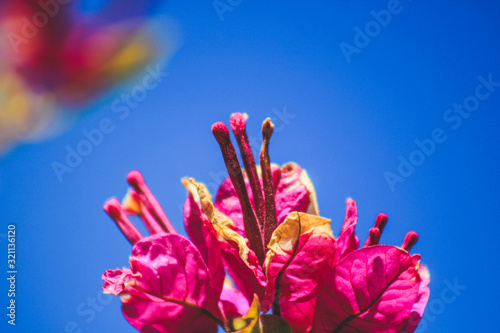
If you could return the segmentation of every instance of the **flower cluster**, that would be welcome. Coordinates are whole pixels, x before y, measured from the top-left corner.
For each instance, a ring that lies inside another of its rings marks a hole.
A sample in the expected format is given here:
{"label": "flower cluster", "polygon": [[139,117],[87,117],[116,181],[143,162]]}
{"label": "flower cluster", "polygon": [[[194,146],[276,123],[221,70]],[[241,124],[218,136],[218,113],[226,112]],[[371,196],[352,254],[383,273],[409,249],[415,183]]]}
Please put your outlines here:
{"label": "flower cluster", "polygon": [[[105,205],[106,211],[133,245],[130,268],[108,270],[103,274],[104,292],[122,296],[124,317],[141,332],[217,332],[217,325],[229,332],[414,332],[421,318],[429,296],[429,271],[420,262],[420,255],[408,253],[419,238],[415,232],[408,232],[401,246],[380,245],[379,241],[388,217],[382,213],[378,215],[366,241],[361,248],[355,232],[357,210],[355,201],[348,198],[345,219],[339,235],[335,239],[328,219],[319,216],[314,188],[305,170],[293,162],[280,166],[270,163],[269,144],[274,125],[267,118],[262,125],[263,141],[260,157],[260,166],[256,165],[246,132],[247,114],[236,113],[231,116],[230,125],[238,144],[244,169],[242,169],[225,124],[217,123],[212,126],[212,131],[220,146],[229,175],[222,183],[214,201],[204,185],[191,178],[182,180],[189,194],[184,206],[184,223],[189,240],[177,233],[138,171],[130,171],[127,178],[131,188],[122,203],[112,198]],[[127,216],[139,215],[151,236],[143,237]]]}

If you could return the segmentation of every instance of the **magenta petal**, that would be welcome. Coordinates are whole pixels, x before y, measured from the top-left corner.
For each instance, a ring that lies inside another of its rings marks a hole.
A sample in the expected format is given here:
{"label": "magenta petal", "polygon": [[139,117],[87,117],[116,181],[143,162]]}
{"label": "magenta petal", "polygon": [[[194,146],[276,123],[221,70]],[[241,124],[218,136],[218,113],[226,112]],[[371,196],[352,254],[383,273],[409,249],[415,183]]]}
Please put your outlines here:
{"label": "magenta petal", "polygon": [[[154,296],[160,296],[165,298],[193,304],[209,311],[214,315],[218,315],[217,298],[213,293],[212,283],[208,269],[198,251],[190,241],[180,235],[172,234],[160,234],[145,238],[134,245],[131,260],[132,272],[141,274],[141,278],[136,279],[136,283],[126,287],[130,296],[122,298],[124,315],[131,325],[143,332],[217,332],[217,323],[198,310],[163,300]],[[147,290],[147,293],[137,289]]]}
{"label": "magenta petal", "polygon": [[421,279],[418,295],[417,299],[412,309],[412,313],[408,322],[408,326],[404,330],[405,333],[413,333],[417,327],[422,317],[427,303],[430,295],[430,291],[428,285],[430,282],[430,275],[428,270],[426,266],[420,264],[418,271]]}
{"label": "magenta petal", "polygon": [[281,176],[277,187],[275,196],[277,219],[278,225],[282,223],[288,215],[295,211],[318,215],[318,210],[314,188],[308,176],[306,171],[301,168],[298,164],[292,163],[287,163],[281,167]]}
{"label": "magenta petal", "polygon": [[103,292],[109,294],[118,295],[122,294],[125,288],[124,282],[140,276],[140,274],[133,274],[131,270],[127,268],[123,268],[123,270],[119,269],[109,269],[102,275],[102,279],[105,281],[103,285]]}
{"label": "magenta petal", "polygon": [[[188,197],[185,202],[184,207],[184,223],[187,234],[192,243],[196,246],[203,258],[205,262],[207,262],[208,252],[203,230],[204,230],[204,218],[210,223],[206,217],[203,213],[199,204],[195,200],[191,191],[188,191]],[[185,186],[188,184],[184,184]]]}
{"label": "magenta petal", "polygon": [[[330,226],[330,220],[320,217],[303,213],[292,213],[274,232],[270,242],[266,262],[266,266],[268,282],[266,293],[266,302],[273,302],[277,291],[279,295],[279,304],[282,317],[288,321],[296,333],[308,332],[312,325],[316,301],[317,290],[322,277],[322,271],[328,258],[333,254],[335,241]],[[264,303],[263,308],[265,312],[267,303]]]}
{"label": "magenta petal", "polygon": [[250,248],[246,262],[241,257],[238,248],[232,244],[222,239],[220,243],[224,265],[229,275],[238,289],[245,297],[248,303],[252,302],[254,294],[257,294],[260,300],[264,300],[265,288],[266,284],[265,277],[259,264],[257,257]]}
{"label": "magenta petal", "polygon": [[244,297],[242,293],[232,286],[231,282],[225,282],[220,298],[219,302],[219,306],[222,311],[227,319],[230,320],[240,317],[247,313],[249,309],[249,305],[248,300]]}
{"label": "magenta petal", "polygon": [[348,197],[346,204],[346,213],[343,225],[339,236],[337,240],[336,245],[335,262],[338,262],[342,258],[359,247],[359,238],[355,234],[355,227],[358,219],[356,202],[352,199]]}
{"label": "magenta petal", "polygon": [[207,216],[203,212],[196,187],[186,179],[183,179],[183,183],[188,190],[188,197],[185,202],[184,209],[184,222],[187,234],[192,242],[198,249],[210,272],[213,285],[213,293],[218,296],[221,292],[224,284],[225,274],[217,233]]}
{"label": "magenta petal", "polygon": [[[222,183],[218,189],[214,203],[214,207],[221,212],[229,217],[233,222],[235,226],[235,231],[242,236],[246,237],[245,229],[244,226],[243,215],[240,202],[238,196],[230,178],[231,177],[227,177]],[[252,205],[254,201],[250,185],[247,177],[245,171],[243,171],[243,174],[248,193],[249,199]]]}
{"label": "magenta petal", "polygon": [[418,298],[421,281],[418,271],[420,256],[416,255],[411,256],[405,251],[397,247],[384,245],[377,245],[353,251],[343,258],[337,265],[326,272],[326,278],[318,294],[313,327],[313,332],[364,332],[393,333],[402,332],[407,325]]}

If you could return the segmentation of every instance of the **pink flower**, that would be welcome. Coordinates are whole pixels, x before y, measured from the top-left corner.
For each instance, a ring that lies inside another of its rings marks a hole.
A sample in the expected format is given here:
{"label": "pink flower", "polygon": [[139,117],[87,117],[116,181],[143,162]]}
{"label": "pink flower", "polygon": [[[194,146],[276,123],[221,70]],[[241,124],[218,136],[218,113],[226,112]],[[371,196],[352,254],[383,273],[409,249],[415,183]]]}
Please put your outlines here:
{"label": "pink flower", "polygon": [[[109,270],[103,275],[105,292],[125,295],[123,309],[125,316],[130,323],[142,331],[154,329],[160,332],[195,332],[201,328],[213,330],[219,325],[229,332],[244,328],[241,332],[259,328],[259,332],[265,332],[273,327],[296,332],[414,332],[422,315],[429,296],[429,272],[420,262],[420,256],[408,254],[418,237],[413,231],[408,233],[401,247],[378,244],[387,220],[386,214],[379,214],[364,246],[359,250],[359,240],[354,231],[358,219],[355,201],[348,198],[346,216],[339,236],[334,238],[330,220],[319,216],[314,189],[305,171],[295,164],[289,163],[280,168],[270,163],[268,144],[274,127],[268,118],[262,126],[263,141],[260,157],[260,167],[256,165],[245,129],[248,115],[236,113],[231,116],[231,126],[239,146],[245,170],[241,168],[227,128],[223,123],[214,123],[212,130],[220,146],[229,175],[220,187],[214,202],[205,186],[192,179],[182,179],[189,193],[184,208],[184,224],[191,241],[177,235],[165,214],[137,171],[130,172],[128,179],[132,187],[122,206],[115,198],[107,202],[105,209],[134,246],[130,269]],[[152,235],[145,239],[128,219],[126,213],[139,215]],[[259,315],[272,309],[273,315]],[[225,276],[227,271],[234,285]],[[185,320],[190,315],[197,320]]]}
{"label": "pink flower", "polygon": [[382,213],[377,216],[374,227],[370,229],[369,236],[362,248],[358,249],[359,240],[353,232],[357,221],[357,209],[354,200],[348,198],[346,215],[342,229],[336,243],[332,261],[325,266],[321,283],[320,283],[312,327],[312,332],[401,332],[410,333],[414,331],[420,320],[429,297],[429,288],[430,276],[426,267],[420,264],[420,255],[410,255],[409,252],[418,239],[418,235],[412,231],[407,234],[401,247],[385,245],[378,245],[383,230],[387,221],[387,215]]}

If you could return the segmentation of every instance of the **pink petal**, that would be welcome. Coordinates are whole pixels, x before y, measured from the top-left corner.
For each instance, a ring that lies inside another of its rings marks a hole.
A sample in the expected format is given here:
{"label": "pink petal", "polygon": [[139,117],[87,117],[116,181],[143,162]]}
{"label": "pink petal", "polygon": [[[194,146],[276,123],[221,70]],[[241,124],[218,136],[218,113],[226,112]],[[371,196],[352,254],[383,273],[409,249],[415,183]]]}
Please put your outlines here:
{"label": "pink petal", "polygon": [[[279,303],[282,317],[289,321],[295,333],[308,332],[312,325],[316,301],[318,285],[322,277],[322,270],[328,257],[333,255],[335,241],[330,226],[330,220],[320,217],[303,213],[292,213],[274,232],[269,245],[269,251],[266,258],[265,267],[267,271],[268,284],[266,291],[266,301],[263,305],[264,313],[275,300],[275,293],[279,291]],[[274,310],[276,305],[272,305]]]}
{"label": "pink petal", "polygon": [[227,319],[230,320],[240,317],[247,313],[249,309],[249,305],[248,300],[244,297],[242,293],[235,288],[233,286],[231,283],[226,281],[219,300],[219,306]]}
{"label": "pink petal", "polygon": [[196,187],[186,179],[183,179],[183,184],[188,190],[188,197],[185,202],[184,209],[184,222],[187,233],[190,239],[199,251],[209,270],[211,275],[214,290],[213,291],[215,295],[220,295],[224,284],[225,274],[217,232],[213,227],[209,219],[203,212]]}
{"label": "pink petal", "polygon": [[276,209],[278,225],[282,223],[288,215],[295,211],[302,212],[315,215],[319,215],[316,199],[315,191],[306,171],[301,168],[298,164],[292,163],[287,163],[281,167],[281,177],[278,184],[275,197],[276,203]]}
{"label": "pink petal", "polygon": [[337,262],[342,258],[359,247],[359,238],[355,234],[355,227],[358,219],[356,202],[353,199],[349,198],[346,203],[346,213],[343,225],[339,236],[336,243],[335,262]]}
{"label": "pink petal", "polygon": [[412,255],[398,247],[383,245],[376,245],[354,251],[347,255],[334,267],[325,272],[326,279],[322,285],[318,294],[313,327],[313,332],[356,332],[393,333],[402,332],[407,325],[418,298],[421,281],[418,273],[419,255]]}
{"label": "pink petal", "polygon": [[[217,192],[214,204],[215,208],[221,212],[229,217],[233,222],[235,226],[235,230],[242,236],[246,238],[246,236],[243,219],[243,214],[241,209],[241,205],[237,194],[229,176],[222,183]],[[243,170],[243,174],[249,198],[252,205],[253,206],[254,201],[253,196],[249,182],[245,172]]]}
{"label": "pink petal", "polygon": [[237,247],[232,243],[225,241],[220,241],[224,265],[228,273],[235,285],[241,292],[250,304],[253,299],[253,295],[257,293],[259,299],[263,300],[265,292],[266,280],[258,261],[257,257],[253,251],[249,249],[248,257],[245,262],[241,256]]}
{"label": "pink petal", "polygon": [[130,296],[122,298],[123,304],[122,308],[125,318],[136,328],[141,331],[170,332],[217,332],[217,323],[198,310],[160,299],[156,296],[193,304],[209,311],[214,315],[218,315],[217,298],[213,293],[212,281],[207,267],[198,251],[190,241],[180,235],[172,234],[159,234],[143,239],[134,245],[131,260],[132,272],[140,273],[142,277],[136,280],[136,285],[126,286]]}
{"label": "pink petal", "polygon": [[118,295],[122,294],[125,288],[124,283],[126,280],[130,280],[137,277],[140,277],[140,274],[133,274],[131,270],[127,268],[123,268],[123,270],[119,269],[109,269],[102,275],[102,279],[105,281],[103,285],[103,292],[109,294]]}
{"label": "pink petal", "polygon": [[418,325],[421,319],[430,295],[430,291],[428,287],[430,280],[430,275],[428,270],[426,266],[420,264],[418,271],[421,281],[419,288],[418,296],[416,301],[412,309],[412,313],[408,322],[408,326],[404,330],[405,333],[410,333],[414,332]]}

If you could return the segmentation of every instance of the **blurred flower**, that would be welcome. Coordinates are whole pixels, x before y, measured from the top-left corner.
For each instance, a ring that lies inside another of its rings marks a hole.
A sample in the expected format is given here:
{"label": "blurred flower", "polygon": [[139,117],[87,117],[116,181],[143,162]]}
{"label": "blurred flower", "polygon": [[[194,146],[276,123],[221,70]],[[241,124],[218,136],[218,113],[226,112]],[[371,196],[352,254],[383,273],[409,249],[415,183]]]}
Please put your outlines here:
{"label": "blurred flower", "polygon": [[[16,141],[24,136],[42,128],[44,124],[54,120],[60,112],[75,113],[84,111],[83,107],[94,100],[108,89],[129,78],[162,52],[157,46],[158,42],[154,36],[155,32],[147,16],[130,17],[129,7],[139,8],[151,6],[150,2],[144,3],[138,1],[127,3],[113,1],[109,3],[121,3],[121,7],[117,5],[112,6],[115,17],[111,21],[104,16],[110,14],[109,5],[104,14],[86,15],[77,12],[77,2],[46,0],[39,1],[29,0],[11,1],[0,1],[0,32],[2,36],[0,43],[0,82],[4,82],[0,92],[0,132],[7,132],[0,139],[0,149],[10,141]],[[20,111],[14,108],[19,95],[23,95],[23,107]],[[125,11],[122,17],[116,14]]]}
{"label": "blurred flower", "polygon": [[[103,275],[105,292],[122,295],[124,315],[133,326],[144,332],[154,329],[160,332],[198,332],[202,326],[208,331],[215,331],[218,324],[228,332],[245,331],[266,332],[278,327],[285,331],[304,332],[413,332],[421,318],[429,296],[428,284],[430,280],[427,268],[420,264],[420,256],[408,254],[419,236],[414,232],[408,233],[401,247],[379,245],[380,236],[387,222],[387,215],[380,213],[362,249],[354,230],[357,220],[357,210],[354,200],[348,199],[345,219],[339,237],[334,239],[330,220],[319,216],[314,189],[305,171],[295,164],[270,165],[269,144],[274,125],[267,118],[262,125],[263,141],[260,157],[260,166],[256,165],[246,132],[247,115],[236,113],[231,116],[231,126],[239,146],[245,170],[241,167],[226,126],[220,122],[212,125],[212,131],[220,146],[229,175],[220,186],[214,203],[205,186],[192,179],[182,179],[189,193],[184,208],[184,223],[190,240],[178,235],[138,171],[132,171],[127,178],[132,187],[122,204],[113,198],[106,203],[105,209],[133,245],[131,269],[109,270]],[[128,218],[127,214],[139,215],[152,236],[144,238]],[[235,287],[225,277],[227,271]],[[273,315],[263,315],[272,308]],[[188,315],[197,320],[187,320]]]}

